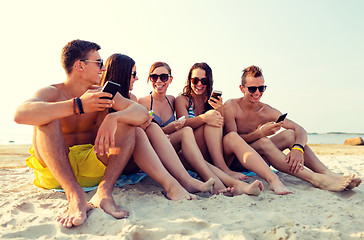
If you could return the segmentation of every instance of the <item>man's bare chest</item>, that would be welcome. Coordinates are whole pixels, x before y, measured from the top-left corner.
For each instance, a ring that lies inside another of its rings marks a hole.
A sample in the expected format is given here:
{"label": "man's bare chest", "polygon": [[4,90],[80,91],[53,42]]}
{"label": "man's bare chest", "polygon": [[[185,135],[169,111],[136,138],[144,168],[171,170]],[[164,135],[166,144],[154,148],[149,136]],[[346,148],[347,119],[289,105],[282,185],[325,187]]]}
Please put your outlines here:
{"label": "man's bare chest", "polygon": [[263,111],[254,112],[250,112],[238,111],[238,113],[236,117],[237,128],[237,132],[240,134],[247,134],[252,132],[262,125],[268,122],[269,120],[266,115]]}

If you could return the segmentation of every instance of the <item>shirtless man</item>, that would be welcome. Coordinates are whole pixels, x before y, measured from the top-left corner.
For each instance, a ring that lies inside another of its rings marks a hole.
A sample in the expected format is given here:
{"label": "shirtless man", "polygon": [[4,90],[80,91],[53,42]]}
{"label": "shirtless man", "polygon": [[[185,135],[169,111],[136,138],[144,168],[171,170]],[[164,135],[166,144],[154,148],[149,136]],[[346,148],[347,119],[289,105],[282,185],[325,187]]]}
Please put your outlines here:
{"label": "shirtless man", "polygon": [[[292,175],[309,182],[318,188],[331,191],[341,191],[348,188],[350,189],[359,186],[362,180],[359,178],[354,179],[354,175],[350,176],[341,176],[334,173],[327,168],[317,157],[307,144],[307,133],[300,125],[286,118],[283,122],[277,123],[276,122],[281,112],[264,103],[259,102],[266,88],[261,70],[255,66],[250,66],[243,71],[240,89],[244,96],[240,98],[227,101],[224,106],[225,112],[225,130],[227,134],[224,141],[232,141],[238,145],[245,141],[259,153],[264,159],[270,163],[277,169],[281,171]],[[285,130],[269,138],[267,137],[276,133],[282,126]],[[286,156],[282,151],[288,148],[291,150]]]}
{"label": "shirtless man", "polygon": [[[57,220],[65,227],[79,226],[88,218],[86,212],[97,206],[116,218],[128,217],[129,213],[116,205],[112,195],[114,185],[120,174],[126,167],[132,153],[136,155],[134,159],[136,164],[164,187],[169,198],[175,200],[185,198],[189,199],[193,198],[168,172],[163,166],[150,144],[143,130],[135,126],[147,127],[151,120],[147,110],[142,106],[117,94],[113,100],[105,99],[99,97],[111,97],[110,93],[101,92],[99,87],[93,87],[100,84],[100,76],[105,69],[98,51],[101,47],[95,43],[81,40],[75,40],[70,42],[63,48],[61,60],[67,76],[66,82],[49,86],[37,91],[33,98],[23,103],[17,110],[14,119],[16,123],[34,125],[33,145],[30,151],[32,155],[27,161],[27,165],[34,169],[35,178],[34,182],[37,186],[48,189],[63,187],[68,201],[68,208]],[[88,204],[83,188],[98,185],[97,191]],[[118,111],[107,114],[110,107]],[[139,147],[147,156],[137,157],[142,155],[141,151],[136,151]]]}

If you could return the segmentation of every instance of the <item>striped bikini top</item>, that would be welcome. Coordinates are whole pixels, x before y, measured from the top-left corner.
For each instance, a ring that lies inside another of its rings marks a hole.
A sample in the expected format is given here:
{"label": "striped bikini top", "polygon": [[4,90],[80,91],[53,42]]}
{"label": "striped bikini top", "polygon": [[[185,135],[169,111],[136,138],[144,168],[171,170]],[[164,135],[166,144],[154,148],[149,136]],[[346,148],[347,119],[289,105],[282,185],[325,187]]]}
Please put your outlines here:
{"label": "striped bikini top", "polygon": [[193,102],[191,98],[189,99],[190,105],[188,109],[188,112],[189,118],[194,118],[195,116],[195,114],[193,108]]}

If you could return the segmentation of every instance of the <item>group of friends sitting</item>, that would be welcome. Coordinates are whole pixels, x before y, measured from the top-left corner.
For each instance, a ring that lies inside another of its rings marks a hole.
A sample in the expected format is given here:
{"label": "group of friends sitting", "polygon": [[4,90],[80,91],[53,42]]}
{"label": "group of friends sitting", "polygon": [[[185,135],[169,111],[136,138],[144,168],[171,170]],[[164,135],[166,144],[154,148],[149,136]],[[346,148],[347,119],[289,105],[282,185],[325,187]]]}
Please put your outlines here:
{"label": "group of friends sitting", "polygon": [[[176,97],[167,94],[168,87],[173,81],[172,71],[169,65],[163,62],[155,62],[150,68],[148,78],[152,90],[149,95],[137,98],[132,93],[134,82],[138,80],[135,61],[131,57],[121,54],[112,54],[104,63],[99,54],[100,46],[92,42],[81,40],[72,40],[62,50],[61,61],[67,77],[64,82],[48,86],[37,91],[32,98],[24,102],[16,111],[14,119],[19,124],[34,125],[33,145],[30,150],[31,155],[27,160],[27,165],[34,169],[35,179],[34,184],[44,189],[64,188],[68,202],[68,208],[57,220],[65,227],[79,226],[86,221],[88,211],[97,206],[116,218],[127,218],[129,213],[116,204],[112,195],[114,185],[120,175],[143,171],[163,187],[167,198],[172,200],[195,199],[195,192],[207,192],[232,196],[244,194],[259,195],[264,189],[263,183],[259,180],[248,183],[241,181],[249,178],[241,172],[248,170],[254,172],[268,184],[270,190],[281,195],[292,193],[272,170],[269,165],[280,171],[302,179],[323,190],[340,191],[357,187],[363,181],[353,175],[341,176],[328,169],[317,157],[307,144],[307,133],[301,126],[287,118],[280,122],[276,122],[281,114],[279,110],[259,101],[267,87],[261,69],[255,66],[244,68],[239,87],[242,93],[242,97],[224,102],[221,95],[213,95],[213,77],[211,68],[205,63],[196,63],[191,67],[182,93]],[[120,85],[117,93],[112,99],[112,94],[100,90],[109,80]],[[98,186],[95,195],[88,202],[83,187]],[[198,178],[192,177],[187,170],[192,170],[198,174]],[[289,154],[281,152],[289,148]]]}

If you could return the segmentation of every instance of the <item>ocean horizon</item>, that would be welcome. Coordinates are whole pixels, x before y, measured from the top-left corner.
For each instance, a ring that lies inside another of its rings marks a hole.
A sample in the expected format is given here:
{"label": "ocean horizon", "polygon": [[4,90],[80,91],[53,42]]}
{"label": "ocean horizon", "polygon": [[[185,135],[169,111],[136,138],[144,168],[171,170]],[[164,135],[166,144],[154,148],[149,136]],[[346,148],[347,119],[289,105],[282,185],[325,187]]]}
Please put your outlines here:
{"label": "ocean horizon", "polygon": [[[350,133],[334,132],[330,132],[328,133],[308,133],[308,144],[343,144],[346,139],[351,138],[360,137],[364,139],[364,133]],[[18,133],[16,134],[12,133],[14,134],[1,134],[0,137],[0,145],[14,145],[31,144],[32,142],[32,135],[31,133],[23,134]]]}

